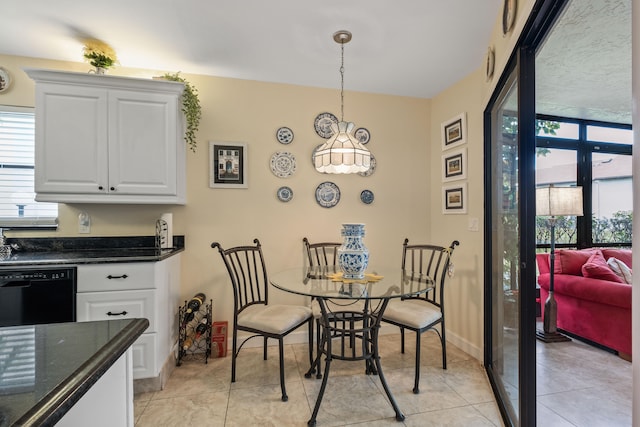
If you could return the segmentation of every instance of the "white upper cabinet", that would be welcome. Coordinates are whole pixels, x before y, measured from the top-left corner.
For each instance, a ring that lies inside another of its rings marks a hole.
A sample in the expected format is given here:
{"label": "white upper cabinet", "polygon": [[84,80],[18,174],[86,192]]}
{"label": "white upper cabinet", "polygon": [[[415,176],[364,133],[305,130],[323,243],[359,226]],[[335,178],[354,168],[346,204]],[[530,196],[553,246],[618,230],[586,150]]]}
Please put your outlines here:
{"label": "white upper cabinet", "polygon": [[185,154],[186,148],[180,97],[184,88],[184,84],[175,82],[46,70],[24,69],[36,83],[36,103],[35,193],[38,201],[73,203],[115,203],[184,204],[186,200]]}

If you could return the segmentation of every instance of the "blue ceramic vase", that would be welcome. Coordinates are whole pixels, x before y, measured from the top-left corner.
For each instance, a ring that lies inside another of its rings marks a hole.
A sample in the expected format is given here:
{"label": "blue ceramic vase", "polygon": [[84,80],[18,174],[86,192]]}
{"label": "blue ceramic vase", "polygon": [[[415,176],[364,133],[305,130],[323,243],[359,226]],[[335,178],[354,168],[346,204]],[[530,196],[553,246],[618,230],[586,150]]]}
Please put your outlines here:
{"label": "blue ceramic vase", "polygon": [[364,231],[364,224],[342,224],[342,235],[344,239],[342,245],[338,250],[338,262],[345,279],[360,279],[364,278],[366,267],[367,269],[369,258],[369,252],[363,243]]}

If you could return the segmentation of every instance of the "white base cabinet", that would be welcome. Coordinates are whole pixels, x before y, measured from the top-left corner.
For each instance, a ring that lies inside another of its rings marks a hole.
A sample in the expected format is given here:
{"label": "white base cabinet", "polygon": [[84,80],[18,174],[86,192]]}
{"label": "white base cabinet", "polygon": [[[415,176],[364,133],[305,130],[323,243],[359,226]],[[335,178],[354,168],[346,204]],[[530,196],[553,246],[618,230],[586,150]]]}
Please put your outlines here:
{"label": "white base cabinet", "polygon": [[131,78],[47,70],[25,69],[26,73],[36,82],[35,115],[35,189],[37,201],[76,203],[125,203],[184,204],[186,191],[184,124],[180,97],[184,89],[184,84],[168,81]]}
{"label": "white base cabinet", "polygon": [[58,427],[84,427],[89,425],[93,427],[110,427],[119,426],[134,427],[133,384],[131,365],[131,347],[118,359],[71,409],[64,415],[56,425]]}
{"label": "white base cabinet", "polygon": [[77,265],[77,321],[111,320],[125,318],[147,318],[150,324],[148,328],[136,341],[132,347],[133,379],[159,378],[162,368],[175,351],[178,337],[177,318],[177,309],[179,305],[180,277],[180,253],[158,262],[92,264]]}

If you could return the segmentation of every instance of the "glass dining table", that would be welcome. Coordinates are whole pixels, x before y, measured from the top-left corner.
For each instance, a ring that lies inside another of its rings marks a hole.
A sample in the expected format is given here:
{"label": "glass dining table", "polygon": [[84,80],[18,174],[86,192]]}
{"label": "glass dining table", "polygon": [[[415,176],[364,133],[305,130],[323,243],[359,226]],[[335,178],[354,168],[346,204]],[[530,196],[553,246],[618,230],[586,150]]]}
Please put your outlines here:
{"label": "glass dining table", "polygon": [[[382,317],[387,305],[391,299],[415,296],[425,293],[434,288],[433,280],[429,277],[404,271],[397,267],[370,269],[371,273],[366,273],[364,279],[344,279],[340,269],[332,266],[326,267],[300,268],[281,271],[270,276],[270,282],[274,287],[287,292],[311,297],[319,305],[321,331],[315,360],[305,376],[309,378],[318,370],[317,378],[322,377],[322,382],[312,415],[308,422],[308,426],[315,426],[317,416],[327,384],[332,360],[365,361],[365,374],[377,374],[396,415],[396,420],[401,421],[405,419],[383,375],[378,348],[378,336]],[[325,358],[324,376],[320,373],[321,359],[324,354]]]}

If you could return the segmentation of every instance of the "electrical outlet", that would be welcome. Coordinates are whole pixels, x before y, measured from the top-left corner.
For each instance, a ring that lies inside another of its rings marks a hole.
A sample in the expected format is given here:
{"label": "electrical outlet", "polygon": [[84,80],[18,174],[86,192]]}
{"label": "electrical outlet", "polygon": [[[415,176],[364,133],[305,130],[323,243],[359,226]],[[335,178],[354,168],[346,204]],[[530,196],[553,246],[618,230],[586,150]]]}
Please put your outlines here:
{"label": "electrical outlet", "polygon": [[83,211],[79,213],[78,218],[78,232],[82,234],[86,234],[90,233],[91,223],[90,217],[88,213]]}
{"label": "electrical outlet", "polygon": [[468,223],[468,229],[469,231],[478,232],[479,230],[479,219],[475,217],[471,217],[473,218],[469,218]]}

